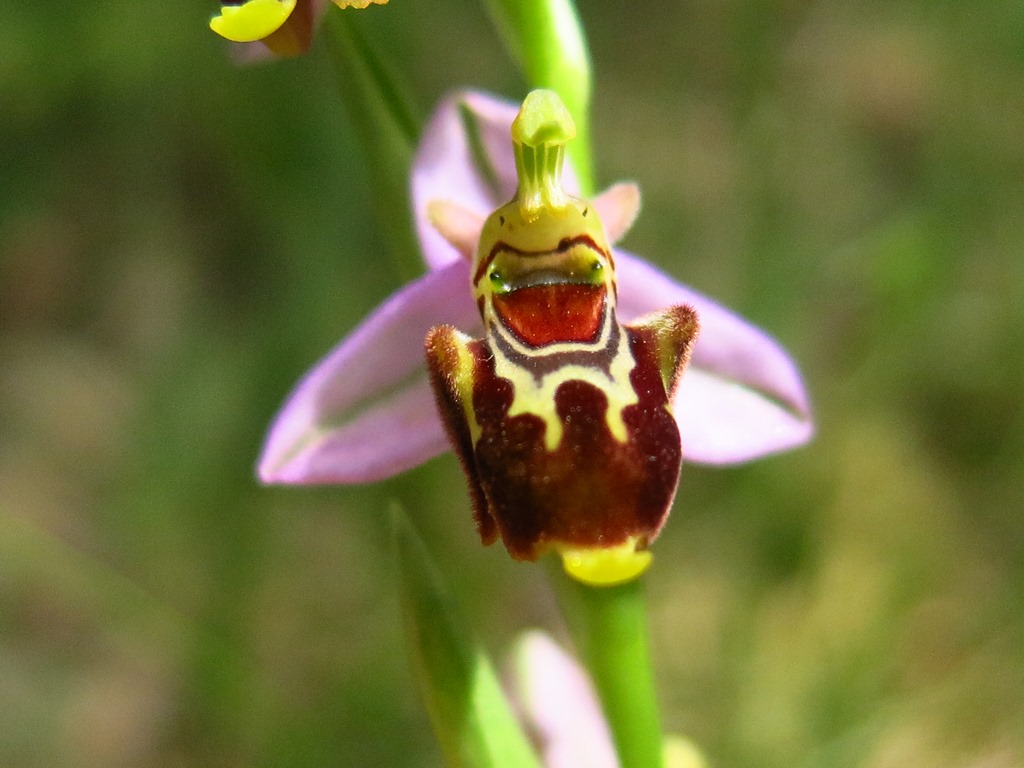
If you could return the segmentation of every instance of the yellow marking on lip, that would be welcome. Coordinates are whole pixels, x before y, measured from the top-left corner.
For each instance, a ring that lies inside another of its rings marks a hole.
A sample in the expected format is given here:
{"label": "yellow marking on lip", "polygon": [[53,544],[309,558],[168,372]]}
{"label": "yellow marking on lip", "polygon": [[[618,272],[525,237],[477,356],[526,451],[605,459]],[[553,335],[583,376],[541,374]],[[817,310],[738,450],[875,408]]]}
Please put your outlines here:
{"label": "yellow marking on lip", "polygon": [[472,444],[476,444],[482,434],[482,429],[477,419],[473,404],[473,378],[475,366],[475,361],[470,346],[472,338],[458,331],[456,348],[458,356],[458,373],[456,377],[456,385],[459,391],[465,417],[469,427]]}
{"label": "yellow marking on lip", "polygon": [[536,415],[545,422],[545,448],[550,452],[557,450],[565,430],[555,408],[555,394],[559,386],[568,381],[584,381],[600,389],[607,397],[606,421],[613,437],[624,445],[629,439],[623,416],[623,409],[640,401],[629,378],[636,363],[631,353],[627,334],[623,332],[610,368],[610,375],[601,370],[579,365],[563,366],[546,374],[538,384],[532,373],[508,360],[496,345],[492,345],[495,361],[495,374],[512,382],[514,395],[512,403],[507,414],[509,418],[524,414]]}

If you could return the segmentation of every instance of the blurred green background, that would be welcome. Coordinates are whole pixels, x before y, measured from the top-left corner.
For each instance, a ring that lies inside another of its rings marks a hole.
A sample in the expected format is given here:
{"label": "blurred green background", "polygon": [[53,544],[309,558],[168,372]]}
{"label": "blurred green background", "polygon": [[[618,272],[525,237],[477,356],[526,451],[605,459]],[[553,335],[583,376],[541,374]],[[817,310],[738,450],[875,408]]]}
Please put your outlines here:
{"label": "blurred green background", "polygon": [[[357,488],[263,489],[252,469],[266,425],[297,377],[401,281],[369,200],[368,172],[321,45],[304,59],[238,69],[205,24],[218,3],[97,0],[63,5],[5,2],[0,9],[0,766],[440,766],[440,758],[406,668],[390,554],[387,507],[396,498],[410,511],[488,647],[500,658],[517,631],[537,624],[562,633],[541,567],[513,564],[501,549],[478,546],[458,465],[450,455],[386,484]],[[645,190],[645,210],[625,244],[778,335],[803,366],[820,430],[808,448],[740,468],[687,467],[648,582],[662,703],[668,728],[696,739],[715,766],[1024,767],[1024,391],[1024,3],[873,2],[580,1],[595,60],[594,142],[601,184],[632,177]],[[445,90],[468,84],[520,99],[526,91],[478,6],[465,0],[397,0],[359,15],[358,24],[408,81],[424,116]]]}

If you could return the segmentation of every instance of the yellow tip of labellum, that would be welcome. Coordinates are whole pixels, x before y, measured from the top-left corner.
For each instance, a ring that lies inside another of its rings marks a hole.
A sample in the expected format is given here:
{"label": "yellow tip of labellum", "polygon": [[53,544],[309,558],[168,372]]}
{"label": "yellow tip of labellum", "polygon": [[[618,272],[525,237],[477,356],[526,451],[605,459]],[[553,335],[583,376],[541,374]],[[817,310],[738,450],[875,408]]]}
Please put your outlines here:
{"label": "yellow tip of labellum", "polygon": [[565,549],[560,552],[565,572],[572,578],[587,585],[597,587],[609,587],[632,581],[641,575],[649,566],[652,561],[652,555],[648,550],[637,551],[635,541],[630,541],[618,547],[581,550]]}
{"label": "yellow tip of labellum", "polygon": [[223,5],[220,15],[210,19],[210,28],[219,35],[231,41],[243,43],[263,40],[282,27],[296,7],[296,0],[249,0],[241,5]]}

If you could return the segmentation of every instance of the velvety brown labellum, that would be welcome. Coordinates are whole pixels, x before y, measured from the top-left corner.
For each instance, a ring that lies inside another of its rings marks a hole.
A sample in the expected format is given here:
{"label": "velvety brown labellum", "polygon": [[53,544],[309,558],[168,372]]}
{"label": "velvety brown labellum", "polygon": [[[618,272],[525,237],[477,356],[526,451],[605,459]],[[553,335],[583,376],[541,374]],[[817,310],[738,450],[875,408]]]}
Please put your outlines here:
{"label": "velvety brown labellum", "polygon": [[[499,532],[512,557],[533,560],[550,547],[592,548],[613,547],[634,539],[642,545],[656,537],[667,516],[677,486],[681,452],[678,429],[668,405],[696,332],[696,317],[688,307],[677,307],[647,318],[640,325],[622,327],[634,362],[628,381],[638,400],[621,411],[627,438],[620,441],[610,428],[608,394],[590,380],[571,378],[558,385],[550,406],[562,427],[561,438],[553,451],[545,443],[546,420],[533,411],[508,416],[515,397],[515,383],[494,373],[497,351],[488,340],[469,340],[450,327],[433,328],[427,339],[428,362],[439,409],[468,478],[481,537],[489,544]],[[574,354],[575,362],[589,353],[593,368],[608,368],[610,350]]]}

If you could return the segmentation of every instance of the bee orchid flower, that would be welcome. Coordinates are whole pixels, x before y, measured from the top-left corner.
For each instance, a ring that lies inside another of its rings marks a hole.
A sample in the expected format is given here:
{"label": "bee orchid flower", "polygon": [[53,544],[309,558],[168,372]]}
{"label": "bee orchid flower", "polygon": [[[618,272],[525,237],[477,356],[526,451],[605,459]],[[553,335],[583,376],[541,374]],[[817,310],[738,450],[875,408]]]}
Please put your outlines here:
{"label": "bee orchid flower", "polygon": [[[261,43],[274,54],[284,57],[297,56],[309,50],[317,23],[328,7],[328,0],[223,0],[221,11],[210,20],[210,27],[214,32],[228,40],[239,43]],[[389,0],[329,0],[341,8],[365,8],[372,3],[386,4]]]}
{"label": "bee orchid flower", "polygon": [[[507,423],[482,423],[483,412],[473,413],[472,355],[478,367],[495,356],[468,343],[502,327],[506,342],[535,350],[563,341],[586,345],[609,337],[625,357],[609,363],[593,385],[608,394],[607,429],[624,445],[635,445],[632,417],[639,412],[654,414],[653,442],[638,449],[626,464],[663,457],[672,483],[633,483],[636,494],[657,496],[658,514],[635,510],[613,544],[640,551],[657,532],[674,495],[679,459],[718,465],[744,462],[798,446],[808,440],[813,430],[805,387],[791,358],[775,340],[734,313],[626,251],[610,247],[628,230],[639,208],[639,194],[632,184],[619,184],[587,203],[577,200],[573,174],[543,148],[561,146],[556,140],[523,155],[521,143],[509,141],[518,108],[479,92],[452,95],[440,105],[425,130],[412,169],[412,206],[428,272],[391,295],[301,380],[271,425],[257,471],[266,484],[368,483],[402,472],[454,446],[469,476],[481,534],[488,543],[499,532],[513,556],[530,560],[552,546],[565,554],[573,547],[579,521],[568,519],[560,530],[516,530],[500,509],[516,503],[501,497],[495,477],[480,475],[486,462],[501,464],[505,456],[482,457],[473,443],[488,427],[501,431]],[[560,423],[537,410],[547,426],[547,450],[558,448],[563,425],[572,450],[589,451],[566,418]],[[535,224],[556,209],[570,211],[573,223],[591,234],[574,238],[562,224],[546,229]],[[530,319],[554,301],[567,313],[555,331]],[[572,467],[556,461],[538,471],[572,476]],[[596,470],[590,478],[611,494],[619,487]],[[590,549],[609,532],[592,532],[580,540]],[[422,350],[429,331],[428,351],[437,407]],[[557,238],[542,248],[533,239],[538,231]],[[540,184],[534,188],[522,179],[539,169]],[[535,367],[536,387],[522,379],[523,388],[544,390]],[[513,408],[539,409],[525,400]],[[608,389],[628,379],[625,391]],[[506,368],[495,375],[515,378]],[[670,412],[671,430],[661,421]],[[617,453],[608,466],[621,464]],[[508,471],[523,474],[524,465]]]}

